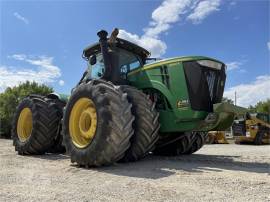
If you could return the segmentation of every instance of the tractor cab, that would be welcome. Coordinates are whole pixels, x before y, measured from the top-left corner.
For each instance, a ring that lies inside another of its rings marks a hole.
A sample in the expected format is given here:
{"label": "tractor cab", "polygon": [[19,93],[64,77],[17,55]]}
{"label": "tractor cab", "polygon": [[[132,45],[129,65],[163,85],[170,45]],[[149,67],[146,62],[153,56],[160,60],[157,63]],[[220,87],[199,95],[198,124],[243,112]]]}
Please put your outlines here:
{"label": "tractor cab", "polygon": [[83,58],[88,61],[88,68],[84,74],[82,81],[85,81],[93,79],[102,79],[113,82],[115,84],[127,84],[127,74],[131,71],[137,68],[141,67],[146,63],[146,59],[150,54],[147,50],[132,43],[123,39],[116,38],[118,33],[118,29],[115,29],[109,39],[107,38],[108,34],[107,32],[103,30],[97,33],[100,39],[99,42],[84,49],[83,54]]}

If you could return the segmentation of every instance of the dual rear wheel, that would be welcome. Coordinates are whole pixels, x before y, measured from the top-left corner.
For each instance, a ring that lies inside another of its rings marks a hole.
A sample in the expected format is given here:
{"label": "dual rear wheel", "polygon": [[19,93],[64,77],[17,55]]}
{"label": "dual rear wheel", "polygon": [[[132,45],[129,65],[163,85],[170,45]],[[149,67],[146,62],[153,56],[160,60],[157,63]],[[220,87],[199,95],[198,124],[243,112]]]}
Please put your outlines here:
{"label": "dual rear wheel", "polygon": [[57,104],[51,99],[45,97],[39,96],[29,96],[24,99],[19,105],[16,110],[13,122],[12,134],[13,140],[13,145],[15,146],[15,150],[20,154],[43,154],[47,151],[54,146],[54,139],[56,138],[59,125],[60,125],[61,116],[58,111]]}

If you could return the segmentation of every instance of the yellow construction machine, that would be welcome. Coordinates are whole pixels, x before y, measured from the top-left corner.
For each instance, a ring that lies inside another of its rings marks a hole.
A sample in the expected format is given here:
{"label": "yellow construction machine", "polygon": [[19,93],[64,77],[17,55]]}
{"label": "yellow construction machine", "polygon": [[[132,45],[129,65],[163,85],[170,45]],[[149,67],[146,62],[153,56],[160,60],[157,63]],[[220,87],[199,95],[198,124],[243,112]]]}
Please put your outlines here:
{"label": "yellow construction machine", "polygon": [[229,142],[227,140],[226,135],[227,131],[210,131],[209,130],[208,135],[206,142],[208,144],[229,144]]}
{"label": "yellow construction machine", "polygon": [[236,137],[235,143],[251,143],[257,145],[266,144],[270,144],[270,114],[262,113],[256,113],[250,114],[252,113],[247,113],[244,119],[235,120],[235,121],[232,127],[234,136]]}

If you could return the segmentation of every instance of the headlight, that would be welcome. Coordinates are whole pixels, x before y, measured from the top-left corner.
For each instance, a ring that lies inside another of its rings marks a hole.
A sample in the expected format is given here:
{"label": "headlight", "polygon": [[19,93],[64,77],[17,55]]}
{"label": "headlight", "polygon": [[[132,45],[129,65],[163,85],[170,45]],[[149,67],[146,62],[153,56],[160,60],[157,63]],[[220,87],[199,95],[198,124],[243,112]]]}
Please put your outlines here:
{"label": "headlight", "polygon": [[211,68],[218,69],[216,70],[221,70],[222,64],[211,60],[199,60],[196,62],[202,66],[205,66]]}

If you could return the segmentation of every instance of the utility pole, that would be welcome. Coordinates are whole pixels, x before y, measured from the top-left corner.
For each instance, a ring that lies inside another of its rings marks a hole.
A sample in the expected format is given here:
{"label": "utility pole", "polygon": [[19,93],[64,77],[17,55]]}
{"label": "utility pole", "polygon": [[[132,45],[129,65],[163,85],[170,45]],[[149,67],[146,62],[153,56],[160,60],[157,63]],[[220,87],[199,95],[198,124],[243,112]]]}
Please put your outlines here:
{"label": "utility pole", "polygon": [[235,97],[234,104],[236,105],[237,104],[237,100],[236,91],[235,92]]}

